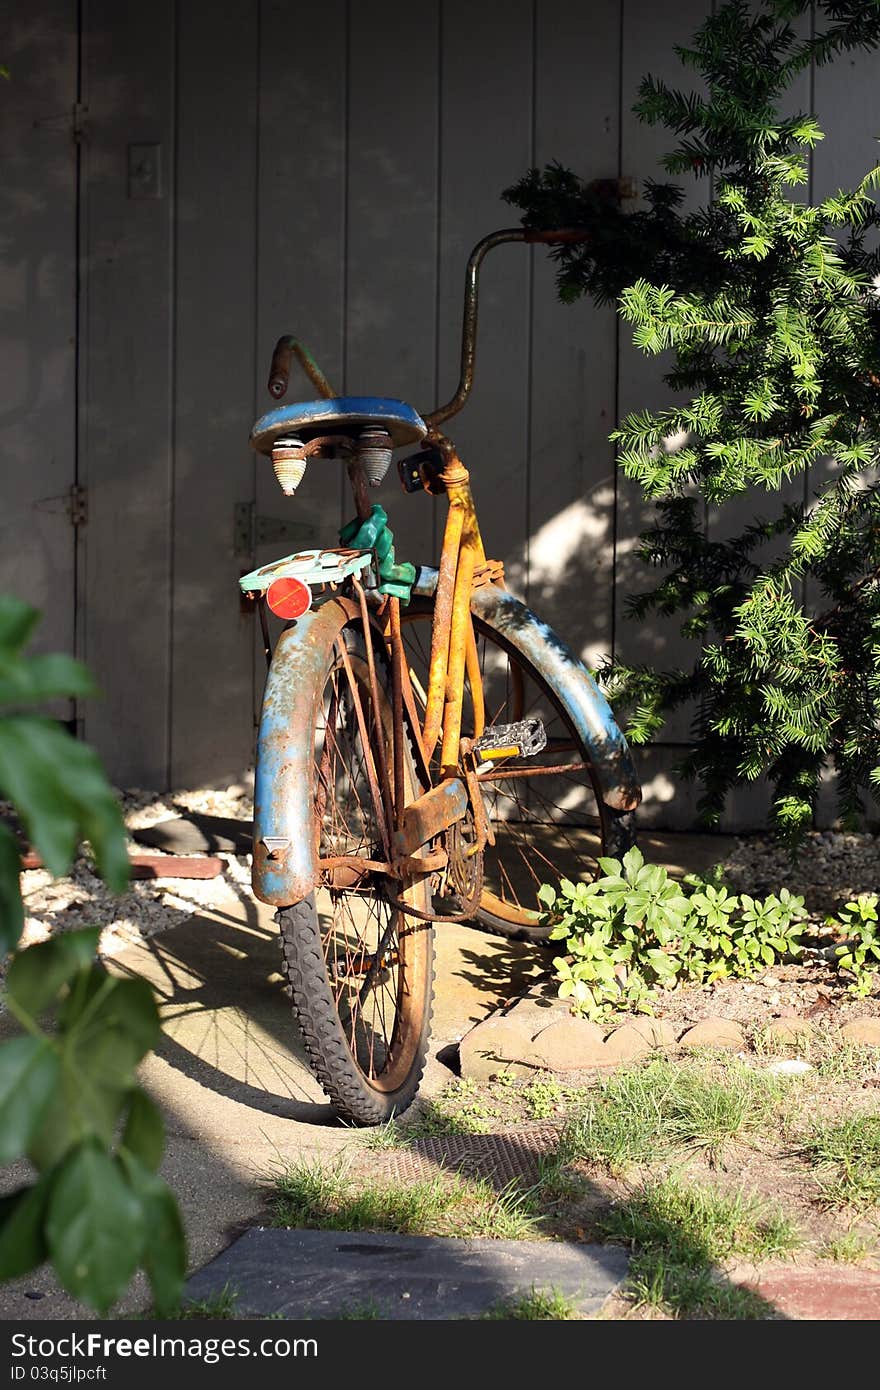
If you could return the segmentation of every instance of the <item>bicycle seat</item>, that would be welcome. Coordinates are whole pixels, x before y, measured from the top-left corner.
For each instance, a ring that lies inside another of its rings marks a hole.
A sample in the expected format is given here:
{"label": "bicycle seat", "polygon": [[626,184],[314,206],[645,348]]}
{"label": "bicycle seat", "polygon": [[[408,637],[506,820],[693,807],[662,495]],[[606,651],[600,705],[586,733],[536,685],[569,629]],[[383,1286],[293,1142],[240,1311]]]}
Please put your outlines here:
{"label": "bicycle seat", "polygon": [[403,401],[387,398],[353,396],[320,400],[277,407],[260,418],[251,431],[250,440],[252,447],[262,454],[271,455],[273,445],[277,439],[293,435],[305,441],[318,435],[334,433],[357,433],[361,425],[381,426],[387,430],[395,448],[421,441],[427,432],[427,426],[415,410]]}

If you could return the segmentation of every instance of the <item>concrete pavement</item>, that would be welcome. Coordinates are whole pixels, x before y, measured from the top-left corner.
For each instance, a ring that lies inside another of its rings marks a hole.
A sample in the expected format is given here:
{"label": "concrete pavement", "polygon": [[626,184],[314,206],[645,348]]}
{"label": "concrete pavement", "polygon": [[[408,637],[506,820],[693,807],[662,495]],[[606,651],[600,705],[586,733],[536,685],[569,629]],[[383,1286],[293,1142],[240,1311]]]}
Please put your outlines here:
{"label": "concrete pavement", "polygon": [[[261,1215],[260,1177],[280,1161],[301,1157],[331,1159],[360,1139],[335,1120],[306,1064],[280,976],[277,931],[271,911],[239,889],[236,906],[199,912],[184,922],[109,960],[110,969],[147,978],[156,990],[165,1023],[160,1049],[142,1067],[142,1082],[163,1110],[168,1130],[163,1173],[179,1199],[188,1235],[192,1269],[200,1267]],[[516,997],[547,963],[543,952],[457,924],[440,924],[437,929],[437,962],[433,1052],[454,1041],[507,998]],[[82,1309],[58,1289],[50,1273],[43,1270],[0,1288],[0,1319],[82,1317]],[[647,835],[643,842],[646,855],[677,868],[705,867],[722,857],[726,847],[721,837]],[[144,1280],[138,1279],[120,1306],[120,1313],[149,1306]],[[425,1093],[439,1089],[451,1073],[433,1056],[425,1076]],[[22,1169],[4,1173],[5,1191],[22,1181]]]}

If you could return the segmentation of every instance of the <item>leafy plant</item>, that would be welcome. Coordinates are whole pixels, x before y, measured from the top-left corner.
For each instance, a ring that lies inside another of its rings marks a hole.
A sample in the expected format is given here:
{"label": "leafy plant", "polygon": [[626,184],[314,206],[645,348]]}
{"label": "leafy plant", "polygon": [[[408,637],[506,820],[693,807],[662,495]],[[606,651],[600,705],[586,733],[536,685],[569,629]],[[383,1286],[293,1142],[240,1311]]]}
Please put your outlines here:
{"label": "leafy plant", "polygon": [[880,936],[878,932],[878,894],[869,893],[860,895],[845,905],[837,918],[827,918],[828,925],[836,925],[847,940],[835,950],[838,967],[853,977],[848,987],[849,992],[860,998],[866,997],[873,990],[880,961]]}
{"label": "leafy plant", "polygon": [[[880,450],[880,299],[877,294],[880,253],[871,239],[880,219],[872,194],[880,175],[875,167],[853,191],[840,191],[814,207],[791,196],[808,182],[809,155],[823,134],[812,114],[781,115],[785,95],[803,69],[849,50],[880,44],[880,6],[860,0],[728,0],[707,17],[689,45],[675,49],[698,90],[678,90],[651,76],[644,78],[634,110],[642,122],[666,127],[675,146],[662,162],[668,174],[711,179],[706,205],[685,211],[682,186],[648,182],[643,207],[626,211],[557,163],[533,170],[505,194],[532,227],[581,225],[591,232],[588,241],[555,249],[560,297],[616,301],[636,345],[647,355],[672,354],[667,408],[630,414],[613,433],[620,468],[657,507],[656,522],[641,537],[641,558],[656,574],[650,588],[629,599],[632,616],[676,615],[693,654],[686,669],[665,671],[614,661],[603,672],[613,698],[628,706],[630,741],[649,743],[677,707],[695,711],[693,745],[680,770],[702,780],[701,817],[717,824],[730,787],[767,776],[774,787],[774,824],[793,841],[810,825],[822,768],[834,762],[842,816],[850,822],[880,785],[880,728],[876,716],[880,677],[880,492],[875,473]],[[816,22],[805,36],[786,21],[813,8]]]}
{"label": "leafy plant", "polygon": [[[177,1305],[186,1265],[186,1246],[176,1202],[158,1173],[164,1141],[162,1117],[135,1079],[136,1066],[159,1039],[160,1023],[152,991],[144,980],[112,978],[96,959],[98,928],[71,932],[23,950],[17,949],[23,925],[19,846],[11,830],[0,823],[0,950],[11,954],[4,1001],[23,1032],[0,1045],[0,1162],[30,1159],[38,1178],[0,1200],[0,1280],[21,1276],[49,1259],[65,1289],[104,1313],[120,1295],[140,1264],[147,1270],[158,1312],[166,1313]],[[129,878],[126,840],[120,810],[95,753],[50,719],[26,710],[48,698],[93,694],[94,686],[82,665],[63,655],[27,656],[24,650],[39,614],[16,599],[0,596],[0,793],[13,804],[48,870],[58,877],[68,870],[81,840],[88,840],[100,872],[112,890],[121,891]]]}
{"label": "leafy plant", "polygon": [[797,954],[805,901],[784,889],[763,899],[730,894],[723,885],[694,877],[679,887],[660,865],[646,865],[640,851],[633,847],[621,861],[604,858],[599,861],[603,876],[588,884],[562,880],[557,888],[544,884],[538,894],[547,908],[545,920],[552,924],[550,939],[564,941],[564,953],[553,960],[561,997],[571,999],[574,1011],[591,1018],[600,1018],[619,1008],[651,1012],[657,991],[687,980],[698,982],[753,976],[785,955]]}

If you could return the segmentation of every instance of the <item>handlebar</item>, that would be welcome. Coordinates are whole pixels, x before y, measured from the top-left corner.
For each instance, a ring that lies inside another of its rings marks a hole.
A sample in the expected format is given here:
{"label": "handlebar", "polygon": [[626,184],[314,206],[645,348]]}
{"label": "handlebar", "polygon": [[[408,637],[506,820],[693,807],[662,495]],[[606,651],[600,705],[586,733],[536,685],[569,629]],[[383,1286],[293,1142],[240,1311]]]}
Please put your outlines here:
{"label": "handlebar", "polygon": [[[505,242],[521,242],[529,244],[568,245],[588,241],[590,234],[586,229],[573,227],[545,230],[519,227],[499,230],[486,236],[474,247],[467,264],[462,329],[460,379],[455,394],[446,404],[422,416],[429,427],[435,427],[459,412],[465,404],[473,384],[478,314],[479,276],[483,260],[490,250]],[[279,401],[287,392],[292,356],[296,358],[318,392],[324,398],[333,398],[336,393],[306,347],[294,336],[286,335],[278,340],[273,355],[268,384],[269,394]]]}
{"label": "handlebar", "polygon": [[333,399],[337,394],[306,347],[293,335],[286,335],[279,338],[273,353],[268,383],[269,394],[278,401],[285,395],[288,387],[292,355],[296,357],[305,373],[316,388],[320,396],[326,399]]}
{"label": "handlebar", "polygon": [[462,330],[461,365],[459,384],[453,397],[443,406],[423,416],[429,426],[435,427],[460,411],[464,405],[473,385],[478,314],[479,275],[482,263],[489,251],[506,242],[521,242],[554,245],[571,244],[587,240],[590,234],[584,229],[571,227],[545,231],[521,227],[500,230],[486,236],[474,248],[467,263]]}

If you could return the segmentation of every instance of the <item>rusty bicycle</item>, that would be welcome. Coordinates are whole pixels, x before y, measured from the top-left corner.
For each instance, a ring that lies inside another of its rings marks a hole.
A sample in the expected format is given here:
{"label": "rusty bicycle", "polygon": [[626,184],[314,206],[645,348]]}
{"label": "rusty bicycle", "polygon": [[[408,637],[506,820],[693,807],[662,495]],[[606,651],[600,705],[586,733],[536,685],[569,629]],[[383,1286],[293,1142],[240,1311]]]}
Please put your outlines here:
{"label": "rusty bicycle", "polygon": [[[474,380],[480,267],[487,252],[506,241],[557,243],[583,238],[579,228],[540,233],[520,228],[495,232],[476,245],[467,264],[459,386],[449,402],[422,415],[398,399],[337,395],[306,347],[293,335],[281,337],[273,355],[268,390],[276,401],[285,395],[293,362],[300,363],[318,399],[273,408],[252,427],[251,445],[268,458],[285,495],[293,496],[309,462],[336,459],[345,463],[357,513],[332,548],[300,552],[244,576],[241,588],[258,602],[269,656],[268,610],[287,621],[271,654],[257,744],[253,872],[254,894],[278,909],[284,972],[311,1065],[340,1117],[356,1124],[377,1124],[406,1109],[418,1090],[430,1037],[435,923],[468,920],[513,939],[545,940],[540,885],[593,877],[599,855],[622,853],[631,843],[640,790],[625,740],[589,671],[564,642],[506,588],[502,565],[485,555],[467,470],[441,426],[464,407]],[[410,449],[397,466],[405,491],[446,498],[448,510],[439,565],[417,565],[398,558],[384,509],[370,502],[370,489],[383,482],[396,450]]]}

